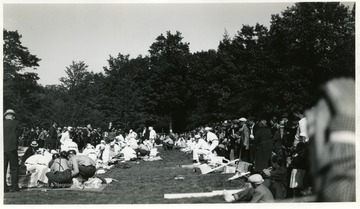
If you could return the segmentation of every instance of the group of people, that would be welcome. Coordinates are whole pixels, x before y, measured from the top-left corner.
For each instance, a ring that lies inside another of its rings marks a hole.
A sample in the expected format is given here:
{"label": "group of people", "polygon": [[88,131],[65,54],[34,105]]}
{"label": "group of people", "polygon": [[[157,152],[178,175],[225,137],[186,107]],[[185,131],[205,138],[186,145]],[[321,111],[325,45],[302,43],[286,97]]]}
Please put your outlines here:
{"label": "group of people", "polygon": [[[31,174],[27,187],[41,187],[50,184],[54,186],[54,183],[65,185],[67,187],[74,185],[74,182],[82,183],[95,174],[96,169],[94,160],[85,155],[81,155],[76,151],[72,149],[67,151],[63,149],[60,154],[53,150],[50,151],[43,148],[38,148],[37,142],[33,141],[25,152],[20,161],[18,161],[18,146],[17,141],[22,129],[17,120],[14,120],[16,113],[10,109],[3,114],[5,118],[4,123],[4,192],[15,192],[19,191],[19,187],[18,183],[19,177],[19,173],[23,171],[27,173]],[[10,164],[11,186],[7,187],[7,176],[8,164]],[[65,180],[63,177],[60,181],[58,176],[65,177]],[[52,182],[55,178],[57,182]]]}
{"label": "group of people", "polygon": [[[291,108],[291,116],[287,113],[282,114],[280,118],[273,117],[269,120],[256,120],[252,117],[228,120],[204,127],[200,127],[190,132],[178,135],[171,132],[167,135],[157,134],[153,127],[144,127],[137,133],[131,129],[126,133],[121,130],[116,130],[110,122],[107,129],[102,134],[101,129],[93,129],[90,124],[85,128],[65,127],[61,130],[55,122],[49,129],[40,132],[36,129],[34,137],[22,159],[21,163],[25,166],[27,171],[37,171],[32,180],[34,184],[49,184],[47,177],[54,178],[58,173],[62,177],[67,176],[67,180],[80,184],[95,174],[97,161],[100,160],[106,164],[115,156],[121,157],[125,160],[136,159],[140,156],[150,156],[155,144],[162,143],[164,151],[176,148],[192,153],[193,164],[199,165],[202,160],[206,161],[210,155],[218,155],[230,160],[238,159],[252,165],[248,168],[252,175],[247,179],[253,187],[239,194],[224,194],[225,200],[229,202],[238,201],[252,201],[256,202],[277,200],[304,195],[314,191],[320,193],[319,200],[336,201],[354,200],[355,196],[354,188],[355,168],[355,118],[354,81],[350,79],[339,79],[327,83],[322,89],[322,96],[313,108],[306,110],[296,105]],[[8,167],[10,163],[11,187],[5,187],[5,191],[18,191],[18,174],[19,166],[17,148],[17,143],[23,130],[15,118],[15,111],[7,110],[4,114],[4,178]],[[340,187],[349,192],[345,193],[337,192],[335,196],[329,192],[336,187]],[[259,191],[264,196],[262,200],[258,199]],[[342,175],[345,167],[347,173]],[[328,198],[333,196],[334,200]],[[293,121],[288,120],[293,117]]]}
{"label": "group of people", "polygon": [[[30,187],[40,187],[44,186],[61,187],[68,187],[70,186],[81,187],[86,180],[94,176],[96,169],[100,166],[107,166],[111,163],[113,158],[125,160],[135,160],[142,156],[150,156],[154,148],[157,135],[153,127],[143,128],[143,132],[138,134],[131,129],[124,136],[122,131],[116,130],[110,121],[108,129],[102,133],[97,129],[93,130],[90,124],[84,129],[70,127],[59,128],[57,123],[53,123],[49,130],[43,130],[45,134],[45,143],[41,146],[40,140],[35,138],[28,146],[24,154],[19,159],[18,152],[18,138],[21,142],[24,132],[20,125],[15,119],[15,112],[12,110],[7,110],[4,115],[5,119],[4,124],[4,130],[8,130],[4,133],[5,139],[5,176],[8,169],[8,162],[10,162],[11,188],[5,187],[5,192],[19,190],[18,183],[19,173],[31,173],[30,182],[25,186]],[[82,148],[81,141],[76,140],[80,136],[88,143]],[[83,137],[84,132],[86,136]]]}
{"label": "group of people", "polygon": [[192,132],[181,136],[175,140],[175,144],[177,144],[182,151],[192,153],[192,160],[195,165],[201,165],[200,161],[208,162],[212,155],[222,156],[229,160],[238,159],[251,165],[249,168],[252,174],[260,174],[265,181],[265,184],[272,194],[275,199],[279,200],[291,197],[298,197],[309,193],[312,186],[309,167],[309,138],[306,131],[307,127],[306,122],[306,117],[302,114],[300,109],[293,108],[293,114],[297,121],[289,123],[289,114],[284,113],[279,121],[276,117],[272,117],[270,121],[262,120],[257,121],[252,117],[224,121],[211,127],[200,127]]}
{"label": "group of people", "polygon": [[252,117],[214,124],[213,128],[207,127],[200,127],[191,134],[185,136],[187,143],[182,143],[183,137],[179,138],[176,143],[185,145],[181,150],[193,153],[193,160],[195,164],[199,164],[199,156],[203,156],[204,161],[212,154],[223,156],[228,159],[237,159],[252,165],[249,169],[252,175],[248,179],[252,186],[237,194],[224,193],[224,197],[227,202],[249,201],[254,202],[265,202],[280,201],[286,198],[295,197],[317,193],[317,201],[355,201],[355,89],[354,80],[342,78],[330,81],[322,87],[319,100],[312,108],[306,110],[295,104],[291,109],[291,116],[294,120],[290,122],[288,113],[284,113],[279,119],[272,117],[269,121],[263,120],[257,121]]}

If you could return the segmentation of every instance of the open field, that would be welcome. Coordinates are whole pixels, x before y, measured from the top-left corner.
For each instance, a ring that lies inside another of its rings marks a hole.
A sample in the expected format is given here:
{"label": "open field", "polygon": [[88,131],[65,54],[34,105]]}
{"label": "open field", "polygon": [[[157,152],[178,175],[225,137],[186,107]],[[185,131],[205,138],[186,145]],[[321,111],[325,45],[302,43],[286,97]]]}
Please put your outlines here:
{"label": "open field", "polygon": [[[244,184],[241,179],[230,182],[225,181],[234,174],[227,174],[213,173],[205,175],[201,175],[199,170],[185,168],[181,168],[180,165],[185,165],[192,164],[191,159],[191,155],[187,155],[178,150],[168,151],[164,151],[159,147],[160,156],[164,159],[161,161],[154,161],[150,162],[146,161],[130,162],[131,168],[125,169],[119,164],[104,174],[99,176],[119,180],[119,182],[113,182],[109,185],[101,192],[56,191],[47,189],[47,192],[39,190],[33,191],[22,190],[17,193],[8,193],[4,194],[4,204],[164,204],[171,203],[175,204],[190,203],[225,203],[222,196],[198,198],[175,199],[169,200],[164,198],[164,194],[171,193],[182,193],[209,192],[214,190],[233,189],[238,189]],[[185,180],[176,180],[175,177],[179,175],[184,176]]]}

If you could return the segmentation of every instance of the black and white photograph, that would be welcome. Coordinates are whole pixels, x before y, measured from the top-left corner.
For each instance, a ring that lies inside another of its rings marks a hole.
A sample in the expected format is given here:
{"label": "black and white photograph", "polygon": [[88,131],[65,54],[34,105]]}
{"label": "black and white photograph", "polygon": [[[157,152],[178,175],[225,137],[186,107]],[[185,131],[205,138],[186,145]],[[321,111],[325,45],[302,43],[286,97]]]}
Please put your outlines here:
{"label": "black and white photograph", "polygon": [[352,208],[356,207],[356,154],[360,158],[356,146],[356,81],[356,1],[198,1],[175,1],[81,1],[2,1],[3,49],[3,64],[1,72],[1,106],[3,116],[1,132],[3,158],[1,192],[2,206],[44,205],[58,205],[155,206],[191,206],[247,207],[256,203],[265,203],[266,207],[303,207],[310,203],[322,203],[329,207]]}

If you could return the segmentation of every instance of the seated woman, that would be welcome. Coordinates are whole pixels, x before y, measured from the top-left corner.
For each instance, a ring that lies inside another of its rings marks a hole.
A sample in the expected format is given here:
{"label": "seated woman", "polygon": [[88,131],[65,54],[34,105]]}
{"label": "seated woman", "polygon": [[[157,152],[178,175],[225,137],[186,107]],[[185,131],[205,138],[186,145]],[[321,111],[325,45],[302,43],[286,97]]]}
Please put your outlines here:
{"label": "seated woman", "polygon": [[53,162],[50,167],[50,172],[46,173],[46,175],[48,178],[49,182],[49,186],[55,188],[66,188],[71,186],[72,184],[71,170],[68,166],[67,157],[67,151],[63,151],[59,154],[54,154],[53,157]]}

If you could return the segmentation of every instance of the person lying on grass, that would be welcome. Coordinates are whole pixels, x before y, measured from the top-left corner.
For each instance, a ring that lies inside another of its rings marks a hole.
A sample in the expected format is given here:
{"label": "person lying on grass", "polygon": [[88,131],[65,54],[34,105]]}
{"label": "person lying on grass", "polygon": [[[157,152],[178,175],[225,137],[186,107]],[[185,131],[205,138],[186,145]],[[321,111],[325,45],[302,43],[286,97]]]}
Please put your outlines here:
{"label": "person lying on grass", "polygon": [[81,185],[85,180],[86,182],[89,178],[93,177],[96,171],[96,162],[89,157],[85,155],[76,155],[76,154],[75,150],[69,150],[68,153],[68,164],[70,169],[72,170],[71,175],[77,184],[77,179]]}
{"label": "person lying on grass", "polygon": [[251,183],[251,187],[237,193],[233,194],[227,191],[224,191],[224,198],[226,202],[243,202],[258,203],[273,202],[274,200],[273,196],[271,192],[266,186],[261,183],[265,182],[260,174],[252,174],[247,180]]}

